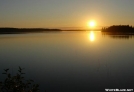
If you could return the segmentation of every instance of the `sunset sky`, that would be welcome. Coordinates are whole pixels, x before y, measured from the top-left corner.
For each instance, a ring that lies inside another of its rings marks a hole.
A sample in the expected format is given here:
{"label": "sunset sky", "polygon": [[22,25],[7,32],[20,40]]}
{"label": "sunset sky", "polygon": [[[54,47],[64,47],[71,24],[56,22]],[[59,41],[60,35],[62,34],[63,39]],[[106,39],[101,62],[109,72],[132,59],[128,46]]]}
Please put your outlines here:
{"label": "sunset sky", "polygon": [[39,27],[44,28],[69,28],[67,27],[74,28],[86,28],[87,26],[87,22],[91,20],[95,20],[97,25],[96,29],[104,26],[109,26],[115,24],[115,25],[122,24],[126,25],[129,24],[134,26],[134,0],[0,0],[0,27],[6,27],[31,28]]}

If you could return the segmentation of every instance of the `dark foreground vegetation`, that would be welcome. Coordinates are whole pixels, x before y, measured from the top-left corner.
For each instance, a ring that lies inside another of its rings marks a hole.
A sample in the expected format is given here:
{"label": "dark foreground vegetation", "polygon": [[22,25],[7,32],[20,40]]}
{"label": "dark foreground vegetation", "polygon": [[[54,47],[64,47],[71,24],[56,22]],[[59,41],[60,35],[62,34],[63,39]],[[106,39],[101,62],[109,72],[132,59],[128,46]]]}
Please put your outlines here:
{"label": "dark foreground vegetation", "polygon": [[52,29],[38,28],[0,28],[0,34],[14,34],[25,33],[29,33],[33,32],[31,33],[36,32],[48,32],[55,31],[53,32],[60,31],[62,30],[58,29]]}
{"label": "dark foreground vegetation", "polygon": [[125,33],[129,32],[133,32],[134,34],[134,27],[127,25],[115,25],[111,26],[107,28],[103,27],[105,28],[102,28],[102,32],[127,32]]}
{"label": "dark foreground vegetation", "polygon": [[2,74],[6,75],[6,77],[4,81],[0,82],[0,92],[39,92],[39,85],[37,84],[33,84],[34,81],[29,79],[30,80],[26,80],[23,75],[26,74],[21,71],[23,70],[20,66],[18,72],[15,76],[10,75],[12,74],[8,72],[10,70],[8,69],[4,69],[4,73]]}

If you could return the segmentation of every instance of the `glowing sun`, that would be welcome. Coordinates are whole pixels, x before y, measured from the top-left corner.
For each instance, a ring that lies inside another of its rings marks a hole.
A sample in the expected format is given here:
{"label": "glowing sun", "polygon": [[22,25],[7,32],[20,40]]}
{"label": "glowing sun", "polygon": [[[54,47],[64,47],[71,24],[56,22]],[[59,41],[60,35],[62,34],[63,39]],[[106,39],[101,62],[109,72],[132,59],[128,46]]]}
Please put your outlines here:
{"label": "glowing sun", "polygon": [[89,21],[88,24],[89,27],[94,28],[96,26],[96,22],[92,20],[93,21]]}

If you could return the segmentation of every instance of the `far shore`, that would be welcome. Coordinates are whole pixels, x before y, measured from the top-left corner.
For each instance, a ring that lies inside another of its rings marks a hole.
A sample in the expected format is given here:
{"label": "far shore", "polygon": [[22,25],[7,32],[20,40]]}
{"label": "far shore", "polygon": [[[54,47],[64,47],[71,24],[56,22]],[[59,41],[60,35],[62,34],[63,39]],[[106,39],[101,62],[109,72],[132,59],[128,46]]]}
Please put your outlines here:
{"label": "far shore", "polygon": [[48,32],[55,32],[70,31],[95,31],[110,32],[114,33],[117,32],[115,33],[119,32],[128,33],[129,32],[134,33],[134,27],[127,25],[112,25],[114,26],[106,27],[108,28],[104,27],[101,29],[93,29],[95,30],[91,29],[63,29],[65,30],[61,29],[57,29],[43,28],[19,28],[5,27],[1,27],[0,30],[0,34],[18,34],[33,33]]}
{"label": "far shore", "polygon": [[[68,31],[93,31],[91,30],[77,29],[71,29],[73,30],[69,29],[70,30],[55,29],[43,28],[16,28],[2,27],[4,28],[0,28],[0,34],[20,34],[29,33],[33,33],[46,32],[55,32]],[[95,31],[100,31],[98,30],[92,30]]]}
{"label": "far shore", "polygon": [[119,32],[128,33],[129,32],[134,33],[134,27],[133,27],[129,25],[114,25],[106,28],[105,27],[101,29],[103,30],[100,31],[105,32],[113,32],[114,33]]}
{"label": "far shore", "polygon": [[63,30],[58,29],[54,29],[42,28],[0,28],[0,34],[16,34],[27,33],[31,33],[44,32],[53,32],[51,31],[56,32],[58,31],[58,32]]}

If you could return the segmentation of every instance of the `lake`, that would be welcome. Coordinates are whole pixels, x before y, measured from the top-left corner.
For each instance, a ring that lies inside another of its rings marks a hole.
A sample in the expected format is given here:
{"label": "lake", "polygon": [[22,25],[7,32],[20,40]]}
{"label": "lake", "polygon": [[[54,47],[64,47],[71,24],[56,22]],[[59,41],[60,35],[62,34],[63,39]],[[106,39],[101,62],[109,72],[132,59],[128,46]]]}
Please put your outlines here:
{"label": "lake", "polygon": [[[132,89],[134,86],[134,39],[132,35],[112,35],[102,34],[101,31],[71,31],[67,32],[68,31],[56,32],[40,33],[18,34],[10,34],[0,35],[0,71],[2,74],[3,69],[10,68],[10,73],[15,74],[20,65],[24,69],[26,79],[32,79],[40,85],[41,92],[91,92],[89,91],[96,92],[103,92],[107,88],[112,89]],[[2,80],[5,76],[1,74],[0,77]]]}

